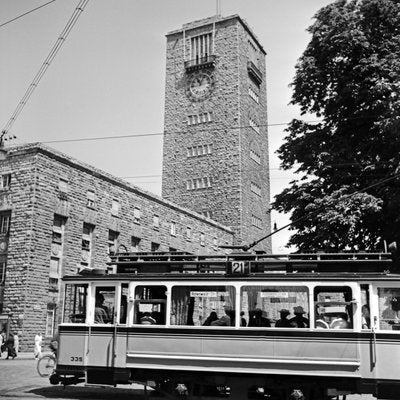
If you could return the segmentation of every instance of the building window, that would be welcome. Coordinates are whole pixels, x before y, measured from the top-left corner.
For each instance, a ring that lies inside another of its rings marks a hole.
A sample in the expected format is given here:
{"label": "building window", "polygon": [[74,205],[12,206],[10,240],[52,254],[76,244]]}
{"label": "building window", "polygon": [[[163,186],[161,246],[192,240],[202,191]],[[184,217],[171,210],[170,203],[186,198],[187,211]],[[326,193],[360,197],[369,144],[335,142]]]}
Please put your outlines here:
{"label": "building window", "polygon": [[0,285],[3,285],[5,281],[6,274],[7,262],[6,260],[1,260],[0,263]]}
{"label": "building window", "polygon": [[68,185],[68,181],[64,179],[60,179],[59,182],[59,191],[63,193],[68,193],[68,189],[69,189]]}
{"label": "building window", "polygon": [[133,215],[134,219],[134,223],[136,224],[140,224],[141,212],[140,208],[136,207],[134,209]]}
{"label": "building window", "polygon": [[158,215],[153,215],[153,229],[158,230],[159,230],[160,224],[160,220]]}
{"label": "building window", "polygon": [[251,86],[249,86],[249,91],[248,89],[249,95],[257,104],[259,104],[259,95],[257,91]]}
{"label": "building window", "polygon": [[260,154],[258,154],[255,150],[251,149],[250,152],[250,158],[258,164],[261,164],[261,158]]}
{"label": "building window", "polygon": [[254,119],[250,118],[249,119],[249,125],[255,132],[259,134],[260,132],[260,128],[258,124],[259,123],[256,123]]}
{"label": "building window", "polygon": [[88,208],[95,208],[95,195],[94,191],[88,190],[87,192],[87,196],[86,205]]}
{"label": "building window", "polygon": [[8,235],[9,234],[11,218],[11,212],[7,211],[9,212],[6,212],[0,213],[0,234]]}
{"label": "building window", "polygon": [[212,112],[206,112],[202,113],[193,115],[189,115],[187,121],[189,126],[190,125],[195,125],[210,122],[212,122],[213,118],[212,116]]}
{"label": "building window", "polygon": [[251,222],[252,226],[254,226],[260,229],[262,229],[262,222],[261,218],[258,217],[254,215],[252,215],[251,218]]}
{"label": "building window", "polygon": [[201,178],[196,178],[188,180],[186,183],[187,190],[195,190],[207,188],[211,187],[211,178],[209,177],[205,177]]}
{"label": "building window", "polygon": [[118,248],[118,244],[119,232],[113,231],[114,230],[109,230],[108,239],[108,254],[115,254]]}
{"label": "building window", "polygon": [[187,240],[191,240],[192,235],[192,231],[191,227],[187,227],[186,230],[186,238]]}
{"label": "building window", "polygon": [[60,258],[58,257],[51,257],[50,261],[49,280],[49,289],[53,291],[59,291],[60,268]]}
{"label": "building window", "polygon": [[261,186],[253,182],[252,181],[250,187],[252,192],[258,196],[262,197],[261,196]]}
{"label": "building window", "polygon": [[204,144],[206,145],[202,145],[192,146],[187,148],[187,157],[192,157],[203,156],[208,155],[212,153],[212,144]]}
{"label": "building window", "polygon": [[256,46],[253,42],[249,40],[248,42],[249,44],[249,58],[257,67],[259,63],[259,52]]}
{"label": "building window", "polygon": [[1,176],[1,182],[0,180],[1,189],[8,189],[10,188],[11,180],[11,174],[5,174]]}
{"label": "building window", "polygon": [[200,244],[201,246],[205,246],[205,235],[204,233],[200,233]]}
{"label": "building window", "polygon": [[176,224],[175,222],[171,222],[170,228],[170,232],[171,236],[176,236]]}
{"label": "building window", "polygon": [[49,304],[47,307],[46,319],[46,323],[45,336],[48,337],[52,337],[54,334],[54,323],[55,317],[54,306],[53,304]]}
{"label": "building window", "polygon": [[218,249],[218,242],[216,237],[214,237],[213,240],[213,246],[214,250]]}
{"label": "building window", "polygon": [[120,205],[119,201],[115,199],[112,200],[112,205],[111,212],[112,216],[118,217],[119,213]]}
{"label": "building window", "polygon": [[133,236],[131,238],[131,252],[139,252],[140,250],[140,245],[141,239],[137,237]]}
{"label": "building window", "polygon": [[151,252],[154,252],[159,251],[160,245],[160,244],[153,242],[151,242]]}
{"label": "building window", "polygon": [[81,257],[81,264],[85,265],[89,265],[91,261],[92,247],[93,249],[92,243],[93,241],[94,225],[93,225],[85,223],[83,225],[82,236]]}
{"label": "building window", "polygon": [[205,34],[194,37],[191,38],[191,59],[194,60],[198,60],[202,58],[207,57],[212,54],[212,33],[208,33],[206,34]]}

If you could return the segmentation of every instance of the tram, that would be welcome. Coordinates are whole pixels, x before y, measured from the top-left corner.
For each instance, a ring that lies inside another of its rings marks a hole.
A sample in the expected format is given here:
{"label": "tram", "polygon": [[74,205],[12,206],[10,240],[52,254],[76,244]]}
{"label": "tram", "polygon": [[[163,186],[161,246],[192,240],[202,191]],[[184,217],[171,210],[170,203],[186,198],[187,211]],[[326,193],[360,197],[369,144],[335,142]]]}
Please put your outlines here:
{"label": "tram", "polygon": [[277,255],[244,253],[225,255],[193,255],[181,253],[118,253],[112,257],[107,270],[88,270],[63,278],[64,306],[63,321],[59,326],[59,344],[57,366],[50,382],[65,384],[83,381],[89,384],[104,384],[113,385],[139,383],[168,394],[183,394],[190,397],[227,396],[234,398],[264,398],[274,400],[300,399],[321,400],[349,394],[371,394],[380,399],[400,399],[400,275],[396,270],[390,254],[382,253],[306,254]]}

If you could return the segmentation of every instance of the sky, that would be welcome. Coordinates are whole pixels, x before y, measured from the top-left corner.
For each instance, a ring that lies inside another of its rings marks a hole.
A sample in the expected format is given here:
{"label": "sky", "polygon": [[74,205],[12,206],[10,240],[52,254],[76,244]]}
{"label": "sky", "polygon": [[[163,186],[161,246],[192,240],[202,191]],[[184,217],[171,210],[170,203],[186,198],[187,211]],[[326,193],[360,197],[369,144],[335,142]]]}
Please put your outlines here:
{"label": "sky", "polygon": [[[17,137],[5,145],[39,142],[130,182],[157,195],[161,194],[162,142],[164,109],[166,33],[181,28],[184,23],[216,15],[216,0],[90,0],[80,17],[9,132]],[[286,187],[294,176],[292,172],[279,170],[279,160],[275,153],[283,142],[285,125],[278,125],[300,117],[298,107],[289,105],[291,94],[290,84],[294,76],[296,63],[311,38],[306,29],[312,24],[315,13],[333,0],[221,0],[221,16],[239,14],[253,30],[266,51],[266,74],[270,153],[271,200]],[[49,2],[49,0],[0,0],[0,26],[0,47],[2,56],[0,66],[0,129],[4,128],[77,6],[79,0],[57,0],[10,23],[5,23],[18,16]],[[272,236],[273,252],[288,253],[285,247],[291,231],[284,230]],[[273,211],[270,219],[280,228],[290,221],[288,215],[281,215]],[[139,134],[152,134],[148,136],[121,138],[119,137]],[[88,138],[108,138],[87,141]],[[71,139],[78,141],[62,142]]]}

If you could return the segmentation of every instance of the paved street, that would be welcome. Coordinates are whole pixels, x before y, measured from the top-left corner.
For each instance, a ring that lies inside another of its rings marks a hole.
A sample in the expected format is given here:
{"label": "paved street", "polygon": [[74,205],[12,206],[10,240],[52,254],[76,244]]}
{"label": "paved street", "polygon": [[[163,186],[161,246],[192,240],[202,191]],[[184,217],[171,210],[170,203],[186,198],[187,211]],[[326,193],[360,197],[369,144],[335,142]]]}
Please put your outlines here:
{"label": "paved street", "polygon": [[[144,400],[145,398],[142,387],[137,385],[127,388],[121,388],[90,386],[84,386],[84,384],[75,385],[64,388],[61,386],[53,386],[49,384],[48,378],[43,378],[38,375],[36,368],[36,362],[30,354],[23,354],[14,360],[5,360],[3,352],[3,356],[0,360],[0,399],[21,399],[28,400],[51,399],[65,400],[78,399],[95,399],[101,400],[105,399],[132,400]],[[369,396],[348,396],[346,400],[374,400],[374,398]]]}

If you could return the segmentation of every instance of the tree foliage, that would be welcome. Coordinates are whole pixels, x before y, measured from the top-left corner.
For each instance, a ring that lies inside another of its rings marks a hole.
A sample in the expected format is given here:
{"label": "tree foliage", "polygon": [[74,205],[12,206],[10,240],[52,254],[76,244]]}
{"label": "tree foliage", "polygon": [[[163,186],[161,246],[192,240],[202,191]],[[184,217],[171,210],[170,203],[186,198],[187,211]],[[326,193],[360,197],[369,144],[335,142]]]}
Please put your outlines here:
{"label": "tree foliage", "polygon": [[288,126],[285,141],[278,151],[284,169],[296,167],[300,178],[290,183],[290,187],[276,196],[274,205],[277,210],[292,213],[292,229],[297,230],[288,243],[302,250],[337,250],[361,248],[372,249],[381,246],[382,240],[400,242],[400,180],[395,178],[400,161],[400,1],[390,0],[339,0],[323,8],[316,14],[314,24],[308,29],[311,34],[311,40],[296,66],[291,103],[300,106],[302,115],[313,114],[318,117],[319,123],[309,123],[295,119]]}

